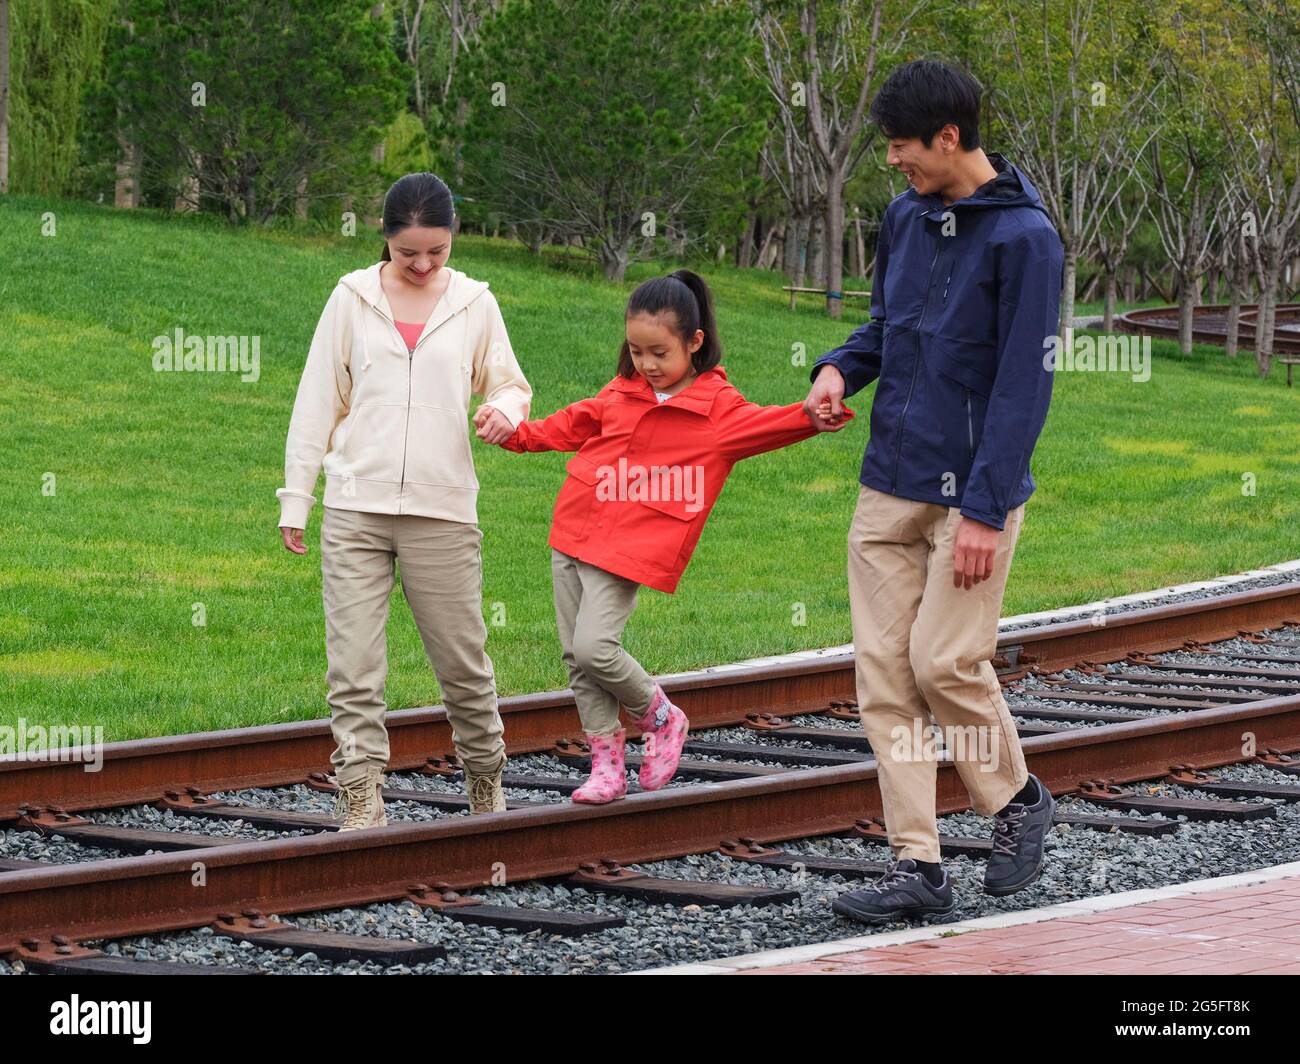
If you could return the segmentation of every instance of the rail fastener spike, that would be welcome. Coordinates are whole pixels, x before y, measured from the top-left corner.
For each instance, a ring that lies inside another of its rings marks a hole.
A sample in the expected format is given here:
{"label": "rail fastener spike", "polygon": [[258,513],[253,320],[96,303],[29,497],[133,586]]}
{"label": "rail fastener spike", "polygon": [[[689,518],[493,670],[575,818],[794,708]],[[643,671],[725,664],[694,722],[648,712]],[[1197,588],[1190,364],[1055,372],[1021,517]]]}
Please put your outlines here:
{"label": "rail fastener spike", "polygon": [[757,731],[775,731],[789,728],[794,726],[788,720],[774,714],[760,712],[746,715],[745,727]]}
{"label": "rail fastener spike", "polygon": [[783,851],[758,844],[753,838],[744,837],[739,839],[731,839],[723,840],[718,851],[722,855],[739,860],[751,860],[779,854]]}
{"label": "rail fastener spike", "polygon": [[1131,791],[1115,785],[1113,781],[1096,779],[1083,782],[1079,788],[1079,792],[1091,800],[1102,801],[1108,801],[1129,796]]}
{"label": "rail fastener spike", "polygon": [[1206,783],[1219,782],[1219,778],[1209,773],[1184,764],[1172,765],[1169,774],[1166,778],[1165,782],[1177,784],[1194,786],[1199,783]]}
{"label": "rail fastener spike", "polygon": [[435,756],[429,758],[416,770],[418,774],[445,777],[455,776],[461,772],[462,768],[458,760],[454,757]]}
{"label": "rail fastener spike", "polygon": [[1256,762],[1272,767],[1289,769],[1300,768],[1300,759],[1273,748],[1268,748],[1256,755]]}
{"label": "rail fastener spike", "polygon": [[872,817],[858,820],[855,824],[854,831],[858,836],[874,839],[887,839],[888,835],[884,819],[880,817]]}

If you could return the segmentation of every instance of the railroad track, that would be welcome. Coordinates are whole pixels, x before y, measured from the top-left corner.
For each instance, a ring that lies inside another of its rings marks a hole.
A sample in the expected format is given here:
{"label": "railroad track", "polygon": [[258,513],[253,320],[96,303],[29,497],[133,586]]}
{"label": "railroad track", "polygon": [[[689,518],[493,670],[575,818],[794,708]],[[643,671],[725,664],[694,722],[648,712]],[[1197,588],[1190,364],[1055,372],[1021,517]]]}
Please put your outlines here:
{"label": "railroad track", "polygon": [[[663,790],[595,808],[566,801],[587,763],[574,706],[566,692],[501,700],[512,764],[507,768],[508,812],[471,818],[466,812],[444,711],[428,708],[390,713],[389,828],[338,835],[327,813],[333,788],[324,773],[333,743],[326,720],[107,745],[99,773],[72,761],[0,760],[0,826],[39,832],[78,850],[65,864],[0,860],[0,953],[33,969],[148,971],[156,966],[111,957],[82,944],[198,927],[263,948],[410,965],[438,956],[439,945],[294,927],[267,914],[306,913],[395,901],[460,922],[569,936],[605,931],[623,919],[598,911],[494,905],[473,891],[537,880],[560,881],[590,892],[673,905],[762,905],[788,902],[793,892],[768,885],[660,877],[631,866],[695,855],[721,855],[735,864],[854,879],[878,874],[888,859],[875,766],[857,720],[850,655],[829,655],[811,662],[680,674],[662,682],[692,719],[693,733],[677,779]],[[994,662],[1019,726],[1028,767],[1062,800],[1058,828],[1161,836],[1186,820],[1259,820],[1300,796],[1300,674],[1300,582],[1003,633]],[[859,841],[880,859],[809,854],[780,844],[830,835]],[[940,763],[938,811],[947,815],[967,808],[967,795],[951,763]],[[1269,769],[1274,781],[1220,779],[1210,770],[1248,762]],[[989,850],[987,838],[948,837],[944,851],[978,858]],[[140,826],[141,807],[160,809],[157,826]]]}
{"label": "railroad track", "polygon": [[[1137,308],[1115,318],[1115,327],[1118,331],[1167,338],[1178,338],[1178,307]],[[1228,306],[1215,304],[1193,307],[1193,341],[1221,345],[1226,344]],[[1280,355],[1300,354],[1300,304],[1287,303],[1277,306],[1273,352]],[[1244,349],[1253,350],[1258,309],[1257,305],[1242,305],[1238,325],[1238,343]]]}

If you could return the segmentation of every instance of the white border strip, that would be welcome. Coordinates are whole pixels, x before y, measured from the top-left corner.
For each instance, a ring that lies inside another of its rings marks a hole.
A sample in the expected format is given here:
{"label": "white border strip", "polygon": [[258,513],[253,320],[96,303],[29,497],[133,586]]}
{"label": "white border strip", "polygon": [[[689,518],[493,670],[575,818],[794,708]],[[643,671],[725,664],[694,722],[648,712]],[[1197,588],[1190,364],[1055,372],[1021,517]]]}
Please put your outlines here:
{"label": "white border strip", "polygon": [[1020,912],[1001,914],[954,923],[938,924],[900,931],[767,951],[702,962],[635,971],[629,975],[674,975],[731,974],[738,971],[804,963],[838,955],[949,936],[953,934],[1023,925],[1071,916],[1087,915],[1161,900],[1259,884],[1300,875],[1300,861],[1249,872],[1180,884],[1097,896]]}
{"label": "white border strip", "polygon": [[[1111,598],[1094,602],[1003,618],[999,623],[999,630],[1038,622],[1064,620],[1070,618],[1096,614],[1109,606],[1141,602],[1155,602],[1168,597],[1215,588],[1220,589],[1274,575],[1291,573],[1300,574],[1300,559],[1242,573],[1223,576],[1207,580]],[[791,662],[804,662],[824,657],[853,653],[852,643],[839,646],[750,659],[743,661],[712,666],[699,671],[707,674],[720,673],[761,665],[772,665]]]}

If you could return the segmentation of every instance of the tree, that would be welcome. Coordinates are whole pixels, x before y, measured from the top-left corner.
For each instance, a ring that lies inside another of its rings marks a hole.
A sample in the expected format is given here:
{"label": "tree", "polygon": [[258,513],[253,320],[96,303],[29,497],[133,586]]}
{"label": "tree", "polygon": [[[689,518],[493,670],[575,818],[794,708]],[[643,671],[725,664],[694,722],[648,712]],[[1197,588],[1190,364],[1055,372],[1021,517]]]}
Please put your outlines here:
{"label": "tree", "polygon": [[757,152],[764,122],[746,108],[748,72],[740,60],[749,26],[741,4],[673,5],[657,11],[648,26],[644,6],[634,0],[539,0],[503,4],[499,13],[480,25],[480,47],[462,59],[460,87],[466,113],[461,139],[466,192],[520,231],[534,247],[548,235],[576,245],[599,262],[607,278],[621,281],[630,262],[665,244],[676,253],[709,228],[697,195],[713,181],[723,180]]}
{"label": "tree", "polygon": [[[825,172],[825,208],[824,237],[827,259],[825,270],[828,316],[838,318],[842,315],[844,208],[844,188],[871,142],[871,137],[862,137],[864,115],[870,87],[876,72],[883,0],[873,0],[864,56],[860,59],[853,44],[856,32],[853,0],[841,0],[826,33],[825,48],[818,43],[823,31],[818,24],[818,0],[807,0],[801,18],[808,78],[808,133]],[[841,80],[859,88],[851,108],[842,107],[842,91],[836,91]]]}
{"label": "tree", "polygon": [[374,0],[246,0],[238,5],[188,0],[127,0],[125,13],[130,25],[114,30],[108,81],[113,90],[121,137],[142,147],[142,184],[167,205],[188,188],[200,208],[221,210],[231,221],[263,222],[294,210],[301,200],[345,196],[356,190],[372,191],[377,183],[374,148],[401,107],[405,90],[401,61],[392,47],[392,17],[374,17]]}
{"label": "tree", "polygon": [[0,0],[0,195],[9,192],[9,91],[10,67],[9,4],[9,0]]}
{"label": "tree", "polygon": [[[814,278],[825,282],[827,314],[836,319],[842,312],[845,189],[874,140],[874,129],[865,128],[865,112],[881,58],[881,29],[885,0],[873,0],[869,9],[855,0],[838,0],[826,6],[810,0],[796,4],[758,0],[755,17],[769,91],[777,103],[781,114],[780,141],[768,147],[768,162],[790,204],[793,244],[787,243],[787,266],[793,285],[801,285],[806,261],[800,252],[806,238],[815,263]],[[904,12],[890,22],[891,47],[901,46],[912,14]],[[819,240],[811,241],[813,215],[820,215]]]}
{"label": "tree", "polygon": [[[1102,332],[1113,332],[1118,290],[1118,272],[1126,262],[1134,233],[1147,208],[1148,196],[1146,186],[1139,183],[1137,188],[1112,199],[1108,207],[1103,207],[1103,215],[1097,231],[1094,257],[1100,266],[1104,280]],[[1127,165],[1130,160],[1114,160],[1113,166]]]}
{"label": "tree", "polygon": [[1300,222],[1300,12],[1283,0],[1269,0],[1245,6],[1249,39],[1262,46],[1263,53],[1249,83],[1253,90],[1250,111],[1252,120],[1245,123],[1245,132],[1259,164],[1254,171],[1254,223],[1247,231],[1260,291],[1256,320],[1255,347],[1259,374],[1265,377],[1269,372],[1273,349],[1278,291],[1286,259],[1296,254],[1297,226]]}
{"label": "tree", "polygon": [[1148,66],[1133,45],[1137,0],[1043,0],[1032,6],[1013,0],[997,0],[990,7],[988,58],[982,65],[995,113],[1021,167],[1031,176],[1060,235],[1064,249],[1061,324],[1062,335],[1071,336],[1079,258],[1091,255],[1101,225],[1132,177],[1132,168],[1115,162],[1133,157],[1155,130],[1143,117],[1150,104],[1150,88],[1146,83]]}
{"label": "tree", "polygon": [[1229,357],[1235,355],[1237,323],[1248,271],[1253,269],[1260,289],[1254,345],[1261,375],[1267,374],[1272,352],[1275,307],[1286,255],[1294,253],[1296,224],[1300,217],[1300,70],[1300,16],[1282,0],[1224,5],[1213,0],[1177,0],[1154,14],[1166,78],[1160,107],[1165,129],[1158,144],[1169,147],[1173,181],[1161,173],[1152,158],[1152,178],[1157,186],[1157,219],[1179,282],[1180,321],[1183,351],[1191,350],[1191,308],[1197,301],[1202,264],[1212,259],[1211,240],[1216,238],[1230,284]]}
{"label": "tree", "polygon": [[7,36],[3,54],[3,121],[4,189],[57,196],[71,192],[76,181],[83,121],[82,99],[88,84],[99,76],[107,29],[113,5],[99,0],[25,0],[4,4],[3,26]]}

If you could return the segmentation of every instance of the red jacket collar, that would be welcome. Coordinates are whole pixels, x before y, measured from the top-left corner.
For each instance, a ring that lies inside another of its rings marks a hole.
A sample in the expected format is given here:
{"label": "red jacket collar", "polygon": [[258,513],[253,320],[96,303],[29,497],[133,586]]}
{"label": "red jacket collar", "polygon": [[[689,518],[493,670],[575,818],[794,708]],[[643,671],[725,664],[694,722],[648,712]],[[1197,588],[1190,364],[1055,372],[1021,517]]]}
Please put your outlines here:
{"label": "red jacket collar", "polygon": [[[703,414],[708,415],[718,394],[728,383],[725,371],[722,366],[717,366],[699,375],[688,387],[665,402]],[[658,405],[653,389],[641,374],[636,374],[631,378],[616,376],[610,384],[613,389],[627,394],[640,396],[652,403]]]}

